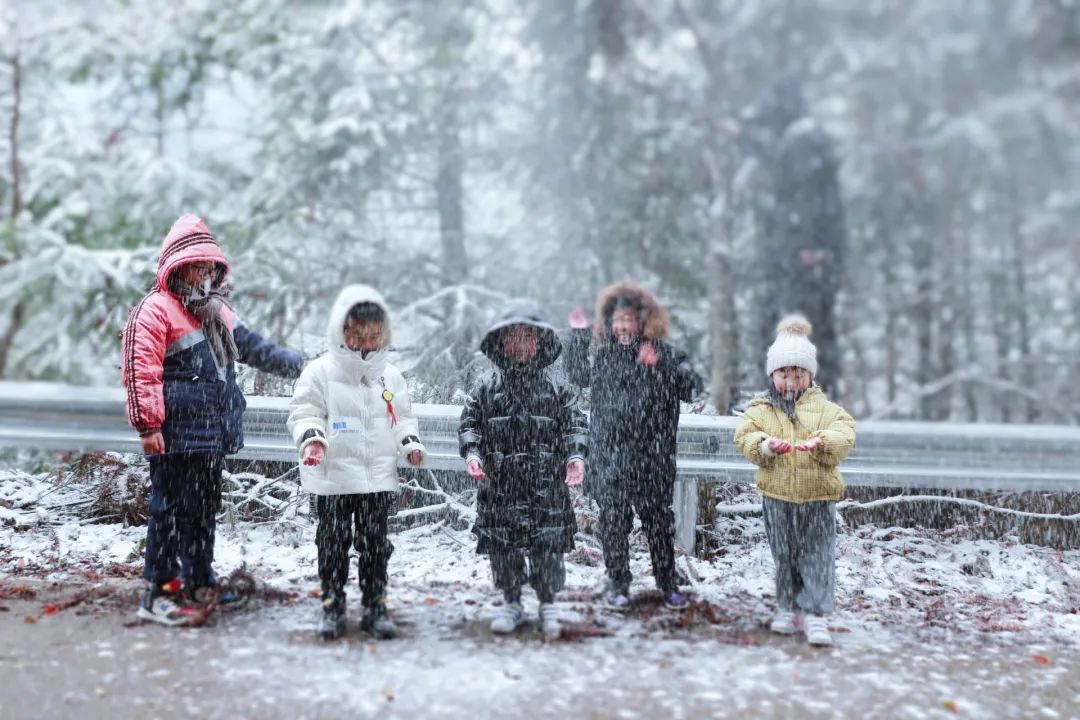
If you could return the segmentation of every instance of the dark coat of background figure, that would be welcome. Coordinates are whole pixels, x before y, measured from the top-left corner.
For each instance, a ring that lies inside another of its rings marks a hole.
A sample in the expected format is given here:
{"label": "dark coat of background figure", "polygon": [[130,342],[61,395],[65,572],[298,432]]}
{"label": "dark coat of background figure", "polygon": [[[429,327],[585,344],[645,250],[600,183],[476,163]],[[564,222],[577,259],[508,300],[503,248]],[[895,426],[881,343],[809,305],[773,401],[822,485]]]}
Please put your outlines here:
{"label": "dark coat of background figure", "polygon": [[[496,365],[498,372],[480,381],[464,404],[459,431],[461,457],[480,456],[486,476],[478,489],[476,522],[472,531],[478,538],[477,553],[485,554],[516,550],[564,553],[573,549],[576,523],[569,490],[565,482],[567,460],[573,457],[585,458],[588,448],[587,423],[570,388],[556,386],[548,374],[548,367],[557,359],[563,348],[553,328],[546,322],[539,307],[530,300],[513,301],[486,333],[480,350]],[[504,357],[501,347],[501,330],[518,323],[537,328],[541,344],[533,361],[523,365]]]}
{"label": "dark coat of background figure", "polygon": [[[663,481],[673,483],[676,469],[677,435],[681,401],[689,401],[702,390],[702,382],[685,353],[662,339],[668,334],[668,314],[647,290],[624,282],[598,298],[596,324],[591,334],[588,329],[571,330],[564,364],[569,378],[574,385],[591,388],[590,453],[585,485],[586,494],[597,498],[614,483],[642,485]],[[641,335],[635,343],[624,347],[615,341],[611,332],[611,319],[614,308],[614,294],[620,290],[636,295],[641,303]],[[647,367],[636,361],[640,346],[645,341],[653,343],[661,358],[654,367]],[[596,349],[590,362],[590,340],[595,340]]]}
{"label": "dark coat of background figure", "polygon": [[846,225],[838,177],[839,165],[833,142],[818,122],[808,115],[799,80],[789,75],[773,84],[751,113],[749,131],[741,136],[746,147],[760,159],[765,172],[765,192],[755,201],[760,232],[758,267],[762,273],[759,296],[764,313],[759,325],[760,355],[764,355],[774,338],[773,332],[782,314],[803,312],[814,326],[814,342],[818,349],[819,372],[816,380],[830,396],[836,394],[840,368],[835,311],[836,298],[844,282],[844,260],[847,241]]}
{"label": "dark coat of background figure", "polygon": [[[676,593],[678,580],[674,562],[675,521],[672,506],[675,479],[680,401],[689,401],[702,390],[702,382],[685,353],[661,339],[668,333],[668,315],[648,290],[629,282],[607,288],[598,298],[593,336],[597,344],[591,362],[589,329],[571,330],[565,366],[570,381],[591,390],[589,463],[584,488],[600,505],[600,531],[610,590],[626,597],[632,579],[629,564],[629,539],[635,510],[648,540],[655,584],[664,594]],[[611,325],[616,306],[628,304],[638,309],[639,335],[631,345],[621,345],[613,336]],[[642,343],[652,343],[660,358],[650,367],[637,361]]]}

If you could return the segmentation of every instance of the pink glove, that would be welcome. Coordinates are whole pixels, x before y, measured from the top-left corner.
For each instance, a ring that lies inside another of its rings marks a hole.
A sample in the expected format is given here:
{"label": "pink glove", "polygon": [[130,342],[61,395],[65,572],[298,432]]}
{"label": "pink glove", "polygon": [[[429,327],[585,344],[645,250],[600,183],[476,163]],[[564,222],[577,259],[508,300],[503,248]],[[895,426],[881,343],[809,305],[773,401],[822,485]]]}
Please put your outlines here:
{"label": "pink glove", "polygon": [[810,452],[823,445],[823,438],[816,436],[804,442],[796,444],[795,448],[800,451]]}
{"label": "pink glove", "polygon": [[302,451],[301,460],[304,465],[311,466],[316,466],[322,463],[324,458],[325,450],[324,446],[319,442],[312,442],[306,445]]}
{"label": "pink glove", "polygon": [[486,476],[482,468],[482,464],[478,458],[472,458],[467,461],[466,469],[468,475],[477,481],[482,481]]}
{"label": "pink glove", "polygon": [[567,472],[565,482],[567,486],[576,487],[582,484],[584,477],[584,464],[580,459],[576,459],[567,464]]}
{"label": "pink glove", "polygon": [[639,363],[648,367],[654,367],[660,359],[659,354],[655,347],[652,343],[646,342],[641,344],[637,358]]}
{"label": "pink glove", "polygon": [[578,329],[584,329],[589,327],[589,321],[584,311],[580,308],[576,308],[569,314],[568,321],[571,328]]}
{"label": "pink glove", "polygon": [[783,455],[792,452],[792,444],[782,439],[773,437],[769,439],[768,446],[776,455]]}

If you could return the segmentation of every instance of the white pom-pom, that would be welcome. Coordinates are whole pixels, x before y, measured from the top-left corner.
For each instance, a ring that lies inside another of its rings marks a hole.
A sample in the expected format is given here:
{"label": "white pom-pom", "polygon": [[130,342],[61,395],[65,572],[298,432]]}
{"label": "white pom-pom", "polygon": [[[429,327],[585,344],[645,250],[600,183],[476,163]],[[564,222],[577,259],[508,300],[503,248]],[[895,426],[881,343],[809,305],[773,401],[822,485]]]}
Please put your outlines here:
{"label": "white pom-pom", "polygon": [[809,337],[812,331],[812,325],[806,317],[800,314],[795,314],[784,317],[777,326],[777,334],[789,334]]}

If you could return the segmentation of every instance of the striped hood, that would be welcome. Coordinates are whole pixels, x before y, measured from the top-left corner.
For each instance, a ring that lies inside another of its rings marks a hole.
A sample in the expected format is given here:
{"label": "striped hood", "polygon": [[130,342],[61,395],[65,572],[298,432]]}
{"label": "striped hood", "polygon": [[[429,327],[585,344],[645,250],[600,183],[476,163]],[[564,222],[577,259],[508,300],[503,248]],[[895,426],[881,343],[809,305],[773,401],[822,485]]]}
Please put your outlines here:
{"label": "striped hood", "polygon": [[160,256],[158,261],[157,282],[159,289],[164,292],[169,292],[169,280],[174,271],[181,265],[194,262],[209,261],[215,262],[219,268],[214,279],[214,286],[220,285],[230,270],[229,263],[206,223],[196,215],[184,214],[176,221],[164,239]]}

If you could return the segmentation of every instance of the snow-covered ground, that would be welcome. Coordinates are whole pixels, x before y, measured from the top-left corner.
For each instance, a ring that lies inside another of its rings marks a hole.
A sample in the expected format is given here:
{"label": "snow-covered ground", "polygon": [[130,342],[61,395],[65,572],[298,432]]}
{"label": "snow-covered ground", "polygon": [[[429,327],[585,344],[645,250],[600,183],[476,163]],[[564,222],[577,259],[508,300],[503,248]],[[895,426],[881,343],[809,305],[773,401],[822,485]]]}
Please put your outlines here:
{"label": "snow-covered ground", "polygon": [[[391,602],[404,637],[375,644],[355,627],[359,614],[354,597],[345,641],[322,645],[312,635],[318,608],[313,527],[301,518],[288,524],[221,526],[216,550],[219,573],[246,566],[264,586],[260,598],[245,610],[219,614],[206,628],[179,630],[132,625],[143,527],[74,523],[0,528],[0,607],[0,712],[2,717],[141,717],[167,709],[183,717],[732,717],[970,717],[1073,717],[1080,704],[1080,554],[947,533],[866,527],[843,531],[838,542],[838,611],[832,621],[836,648],[811,650],[802,639],[771,636],[765,628],[772,609],[772,563],[758,520],[750,518],[721,529],[725,537],[740,538],[709,559],[680,558],[696,603],[684,614],[662,610],[651,586],[646,548],[638,541],[634,555],[636,609],[625,617],[606,611],[592,598],[604,581],[598,553],[579,547],[568,564],[567,588],[559,597],[569,623],[564,640],[543,644],[533,627],[510,639],[492,638],[485,625],[497,596],[484,558],[476,556],[470,533],[445,526],[423,526],[393,535]],[[47,604],[95,586],[117,590],[58,612]],[[16,482],[0,486],[0,500],[13,495]]]}

